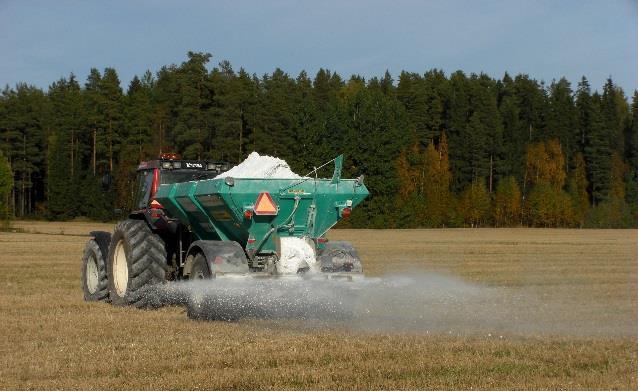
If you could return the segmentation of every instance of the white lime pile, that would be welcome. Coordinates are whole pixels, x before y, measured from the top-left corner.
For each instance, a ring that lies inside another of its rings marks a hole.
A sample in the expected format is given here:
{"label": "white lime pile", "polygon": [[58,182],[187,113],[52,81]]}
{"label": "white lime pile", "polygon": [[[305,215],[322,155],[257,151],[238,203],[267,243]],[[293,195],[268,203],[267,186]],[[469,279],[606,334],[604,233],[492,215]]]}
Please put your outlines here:
{"label": "white lime pile", "polygon": [[287,162],[278,158],[266,155],[261,155],[256,152],[252,152],[243,162],[235,166],[228,171],[217,176],[217,178],[223,178],[227,177],[238,178],[262,178],[285,179],[298,179],[302,177],[293,172]]}

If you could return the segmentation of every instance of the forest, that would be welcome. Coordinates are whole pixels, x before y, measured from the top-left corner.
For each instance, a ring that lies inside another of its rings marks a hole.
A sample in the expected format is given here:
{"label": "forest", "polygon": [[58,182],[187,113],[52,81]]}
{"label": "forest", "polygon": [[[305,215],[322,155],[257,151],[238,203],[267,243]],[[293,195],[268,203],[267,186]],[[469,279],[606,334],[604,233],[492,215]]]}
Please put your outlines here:
{"label": "forest", "polygon": [[[501,79],[459,71],[449,74],[435,68],[422,73],[402,72],[395,81],[390,74],[366,79],[355,74],[348,79],[322,68],[313,77],[304,72],[292,77],[281,69],[259,76],[223,61],[214,67],[209,53],[189,52],[184,62],[135,77],[124,89],[115,68],[92,69],[84,82],[69,74],[44,89],[25,83],[5,87],[0,96],[0,214],[6,218],[41,218],[57,220],[84,218],[107,221],[114,219],[113,209],[131,209],[135,168],[140,161],[158,158],[159,152],[176,152],[186,159],[222,160],[237,164],[252,151],[284,158],[297,173],[304,174],[340,154],[345,154],[344,177],[364,176],[371,195],[341,226],[376,228],[451,227],[578,227],[623,228],[638,226],[638,90],[630,98],[610,77],[598,91],[583,76],[575,87],[564,77],[547,84],[524,74],[504,74]],[[101,178],[109,172],[115,184],[104,192]],[[319,175],[331,176],[330,167]]]}

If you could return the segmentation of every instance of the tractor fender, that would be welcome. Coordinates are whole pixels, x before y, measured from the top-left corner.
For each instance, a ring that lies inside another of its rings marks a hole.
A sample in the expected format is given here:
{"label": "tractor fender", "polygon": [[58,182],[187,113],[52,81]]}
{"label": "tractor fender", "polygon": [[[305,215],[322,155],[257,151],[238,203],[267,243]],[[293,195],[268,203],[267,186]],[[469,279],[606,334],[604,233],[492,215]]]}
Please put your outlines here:
{"label": "tractor fender", "polygon": [[[105,259],[107,259],[111,240],[111,233],[104,231],[92,231],[88,234],[93,237]],[[108,262],[105,262],[105,267],[108,267]],[[108,274],[108,268],[107,270],[107,276]]]}
{"label": "tractor fender", "polygon": [[186,263],[184,266],[184,274],[190,274],[194,257],[199,253],[203,254],[213,276],[217,274],[236,273],[250,273],[248,261],[243,248],[238,242],[231,241],[197,240],[192,243],[188,250]]}

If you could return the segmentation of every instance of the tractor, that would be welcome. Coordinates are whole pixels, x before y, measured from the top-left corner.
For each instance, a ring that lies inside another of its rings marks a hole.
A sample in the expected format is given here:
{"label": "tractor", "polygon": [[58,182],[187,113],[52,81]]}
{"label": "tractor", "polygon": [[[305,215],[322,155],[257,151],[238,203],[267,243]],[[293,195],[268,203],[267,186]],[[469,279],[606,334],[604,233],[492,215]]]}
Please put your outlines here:
{"label": "tractor", "polygon": [[341,179],[343,155],[333,159],[334,171],[331,178],[318,178],[317,174],[293,178],[236,178],[222,174],[230,169],[230,163],[183,160],[176,154],[164,154],[157,160],[143,162],[138,166],[135,187],[135,207],[124,220],[117,223],[113,232],[93,231],[84,251],[82,262],[82,284],[85,301],[107,300],[116,305],[148,306],[144,288],[169,281],[203,279],[211,280],[228,277],[352,278],[363,274],[362,263],[354,247],[346,242],[328,240],[325,233],[339,221],[351,215],[352,209],[369,195],[362,176],[356,179]]}

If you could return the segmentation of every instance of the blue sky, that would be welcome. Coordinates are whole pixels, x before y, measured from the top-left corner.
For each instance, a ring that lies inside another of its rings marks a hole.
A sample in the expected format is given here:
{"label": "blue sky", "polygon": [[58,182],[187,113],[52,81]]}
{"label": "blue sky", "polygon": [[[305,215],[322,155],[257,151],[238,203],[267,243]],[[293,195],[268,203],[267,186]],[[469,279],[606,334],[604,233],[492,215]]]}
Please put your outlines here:
{"label": "blue sky", "polygon": [[468,72],[484,72],[499,79],[506,70],[511,74],[524,73],[547,82],[564,75],[575,85],[584,74],[592,86],[599,89],[609,75],[630,95],[638,88],[638,0],[590,1],[586,0],[420,1],[403,0],[387,1],[291,1],[187,1],[28,1],[0,0],[0,86],[23,81],[43,87],[73,71],[83,83],[90,68],[115,67],[125,87],[135,74],[141,75],[146,70],[157,71],[161,66],[184,61],[188,50],[213,53],[213,65],[224,59],[259,76],[279,67],[295,77],[304,68],[311,76],[321,67],[336,71],[345,77],[355,73],[365,77],[380,76],[388,69],[396,79],[401,70],[422,73],[433,67],[442,69],[448,74],[458,69]]}

